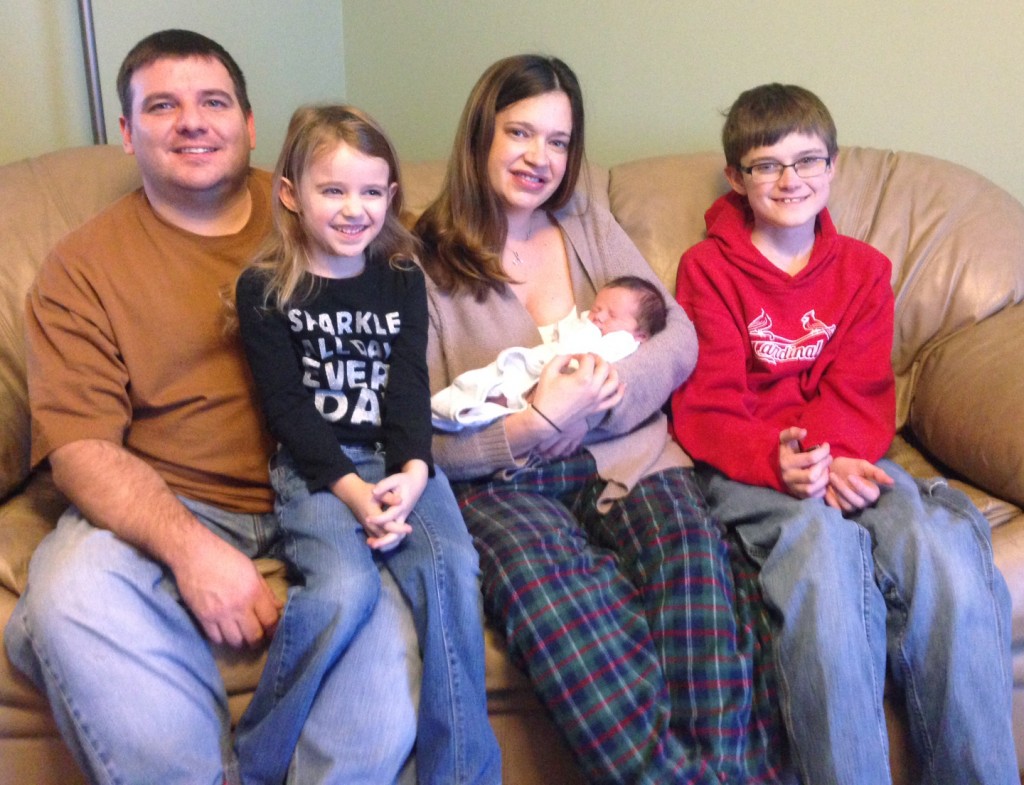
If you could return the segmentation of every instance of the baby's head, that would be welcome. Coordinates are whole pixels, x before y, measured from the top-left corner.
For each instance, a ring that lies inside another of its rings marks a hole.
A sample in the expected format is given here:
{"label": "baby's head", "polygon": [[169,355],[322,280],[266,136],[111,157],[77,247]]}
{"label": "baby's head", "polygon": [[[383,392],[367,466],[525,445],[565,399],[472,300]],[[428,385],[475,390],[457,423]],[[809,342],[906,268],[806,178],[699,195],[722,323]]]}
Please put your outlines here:
{"label": "baby's head", "polygon": [[651,282],[636,276],[621,276],[610,281],[598,291],[588,315],[589,320],[597,325],[603,335],[619,330],[628,332],[641,343],[664,329],[667,319],[667,309],[664,299],[658,289]]}

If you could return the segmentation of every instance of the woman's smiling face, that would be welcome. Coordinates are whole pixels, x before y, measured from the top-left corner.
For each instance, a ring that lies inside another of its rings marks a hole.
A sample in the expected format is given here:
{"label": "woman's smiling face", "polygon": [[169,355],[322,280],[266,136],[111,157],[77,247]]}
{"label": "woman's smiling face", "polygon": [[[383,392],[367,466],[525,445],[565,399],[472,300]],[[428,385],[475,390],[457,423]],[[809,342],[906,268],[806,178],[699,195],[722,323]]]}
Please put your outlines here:
{"label": "woman's smiling face", "polygon": [[568,96],[562,91],[552,91],[517,101],[497,113],[493,138],[488,157],[488,174],[491,186],[507,213],[535,210],[545,203],[560,185],[565,174],[572,131],[572,113]]}

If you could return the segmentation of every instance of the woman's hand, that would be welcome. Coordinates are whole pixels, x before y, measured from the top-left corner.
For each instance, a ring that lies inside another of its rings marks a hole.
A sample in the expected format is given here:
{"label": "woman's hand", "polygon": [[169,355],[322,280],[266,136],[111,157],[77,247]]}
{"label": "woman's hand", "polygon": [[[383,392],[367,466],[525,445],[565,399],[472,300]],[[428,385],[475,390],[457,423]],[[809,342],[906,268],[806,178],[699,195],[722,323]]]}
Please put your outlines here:
{"label": "woman's hand", "polygon": [[800,442],[807,436],[806,430],[798,427],[789,427],[780,432],[779,462],[782,481],[790,495],[800,499],[825,497],[829,482],[830,468],[832,460],[828,443],[820,445],[805,451]]}
{"label": "woman's hand", "polygon": [[589,428],[587,418],[591,415],[611,409],[622,400],[625,390],[614,367],[603,359],[592,354],[555,356],[544,368],[530,397],[531,407],[504,418],[504,425],[509,445],[514,455],[519,456],[532,452],[548,460],[576,452]]}
{"label": "woman's hand", "polygon": [[837,457],[833,461],[829,474],[829,481],[825,497],[826,504],[848,514],[872,505],[880,496],[882,487],[891,487],[895,482],[884,470],[865,460],[841,457]]}
{"label": "woman's hand", "polygon": [[619,403],[624,396],[625,386],[619,380],[615,366],[595,354],[557,355],[543,368],[531,400],[563,431],[572,423],[586,420],[590,415],[606,411]]}
{"label": "woman's hand", "polygon": [[579,449],[588,430],[586,420],[579,420],[562,427],[560,431],[553,431],[551,436],[539,442],[534,449],[535,454],[546,460],[556,459],[573,454]]}

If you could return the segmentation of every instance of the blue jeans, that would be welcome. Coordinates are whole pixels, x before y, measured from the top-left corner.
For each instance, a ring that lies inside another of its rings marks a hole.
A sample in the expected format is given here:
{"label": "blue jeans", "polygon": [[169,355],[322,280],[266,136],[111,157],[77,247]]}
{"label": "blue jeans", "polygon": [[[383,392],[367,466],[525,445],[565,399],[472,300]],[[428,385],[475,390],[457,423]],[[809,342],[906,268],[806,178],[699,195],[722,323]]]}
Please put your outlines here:
{"label": "blue jeans", "polygon": [[[218,785],[237,782],[236,762],[231,745],[227,694],[209,643],[181,602],[170,572],[106,530],[95,528],[72,506],[38,548],[31,561],[28,588],[16,606],[4,638],[9,658],[46,693],[62,736],[92,782],[107,785]],[[390,772],[397,772],[414,744],[415,700],[404,672],[395,677],[396,663],[405,663],[412,632],[408,612],[396,591],[389,591],[350,649],[345,668],[336,668],[323,684],[300,738],[289,783],[363,782],[364,757],[372,752]],[[249,556],[265,555],[277,534],[276,517],[232,514],[198,502],[182,499],[202,523]]]}
{"label": "blue jeans", "polygon": [[799,500],[775,491],[734,482],[703,466],[699,472],[708,502],[722,523],[735,529],[748,552],[761,566],[760,581],[773,617],[784,714],[802,781],[807,785],[830,783],[877,785],[890,782],[887,739],[882,700],[887,665],[904,698],[914,747],[923,767],[924,782],[953,784],[1019,784],[1011,725],[1010,604],[1005,582],[993,564],[989,525],[964,494],[950,489],[944,481],[917,482],[891,461],[878,464],[897,482],[874,505],[847,518],[819,500]]}
{"label": "blue jeans", "polygon": [[[446,478],[439,472],[428,484],[407,521],[413,530],[394,550],[381,554],[369,548],[363,528],[345,504],[329,491],[311,493],[287,452],[281,448],[272,463],[271,472],[284,539],[284,557],[298,575],[269,651],[268,663],[254,699],[238,726],[237,745],[245,785],[281,782],[299,732],[325,672],[348,658],[349,644],[374,611],[380,589],[380,563],[391,573],[411,606],[423,660],[416,752],[420,783],[495,783],[500,781],[500,753],[487,716],[478,560]],[[375,483],[384,477],[384,456],[379,451],[361,447],[343,447],[364,480]],[[377,743],[372,733],[363,740],[369,749]]]}

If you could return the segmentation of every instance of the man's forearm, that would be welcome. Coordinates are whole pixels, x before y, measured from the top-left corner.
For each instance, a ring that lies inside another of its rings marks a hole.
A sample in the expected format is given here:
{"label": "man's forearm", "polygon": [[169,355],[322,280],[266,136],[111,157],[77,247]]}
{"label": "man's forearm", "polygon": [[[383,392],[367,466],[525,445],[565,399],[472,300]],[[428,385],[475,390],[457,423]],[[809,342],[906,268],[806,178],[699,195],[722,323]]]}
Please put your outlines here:
{"label": "man's forearm", "polygon": [[259,644],[275,627],[281,606],[249,557],[199,523],[152,468],[119,445],[102,440],[81,440],[60,447],[49,456],[56,484],[94,525],[109,530],[172,569],[182,599],[211,641],[236,646]]}
{"label": "man's forearm", "polygon": [[191,541],[210,535],[173,493],[155,470],[121,446],[105,440],[89,439],[62,445],[49,456],[55,482],[60,489],[94,525],[110,530],[120,538],[141,549],[152,557],[168,565],[181,556]]}

